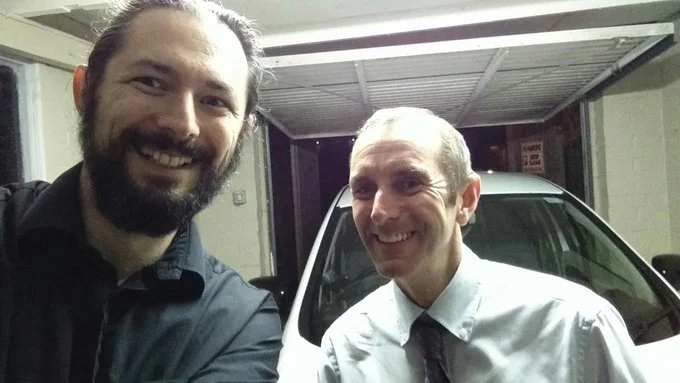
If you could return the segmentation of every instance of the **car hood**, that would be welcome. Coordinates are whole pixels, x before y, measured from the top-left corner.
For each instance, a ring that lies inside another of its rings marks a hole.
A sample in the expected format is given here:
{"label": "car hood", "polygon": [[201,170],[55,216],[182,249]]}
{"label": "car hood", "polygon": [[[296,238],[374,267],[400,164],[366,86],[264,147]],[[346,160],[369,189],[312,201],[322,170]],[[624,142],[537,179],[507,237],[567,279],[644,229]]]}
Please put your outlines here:
{"label": "car hood", "polygon": [[643,345],[637,347],[638,357],[648,376],[648,382],[660,382],[673,381],[675,376],[677,378],[678,371],[677,364],[677,353],[680,348],[680,334],[676,336],[659,341]]}

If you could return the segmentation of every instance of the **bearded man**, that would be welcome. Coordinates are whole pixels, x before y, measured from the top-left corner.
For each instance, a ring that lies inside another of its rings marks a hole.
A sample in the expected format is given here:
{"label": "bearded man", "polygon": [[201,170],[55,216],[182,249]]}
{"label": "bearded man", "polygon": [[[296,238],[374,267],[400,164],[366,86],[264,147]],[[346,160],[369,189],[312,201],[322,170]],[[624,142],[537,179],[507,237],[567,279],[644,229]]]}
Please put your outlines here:
{"label": "bearded man", "polygon": [[257,40],[258,34],[250,20],[205,0],[130,0],[115,2],[108,21],[94,45],[86,66],[78,66],[73,77],[74,101],[81,118],[80,133],[83,161],[49,184],[41,181],[0,187],[0,382],[134,382],[149,381],[216,382],[277,381],[276,365],[281,345],[281,325],[272,295],[248,285],[240,276],[205,251],[192,218],[210,203],[237,166],[240,148],[252,129],[262,68],[259,63],[262,51]]}

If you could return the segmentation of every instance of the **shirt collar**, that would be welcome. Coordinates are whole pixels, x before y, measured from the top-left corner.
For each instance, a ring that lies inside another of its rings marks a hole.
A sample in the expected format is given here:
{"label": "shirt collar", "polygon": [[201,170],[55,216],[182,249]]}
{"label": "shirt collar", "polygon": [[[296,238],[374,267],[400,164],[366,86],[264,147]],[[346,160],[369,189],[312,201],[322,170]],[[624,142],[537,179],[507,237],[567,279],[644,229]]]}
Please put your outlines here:
{"label": "shirt collar", "polygon": [[[87,244],[81,212],[79,188],[82,163],[79,163],[57,178],[54,183],[37,196],[35,201],[19,224],[18,230],[20,246],[49,246],[40,241],[43,237],[37,237],[42,233],[48,232],[59,237],[75,239],[83,248],[83,257],[94,252]],[[153,264],[140,271],[141,278],[145,287],[154,290],[169,300],[193,300],[201,296],[205,286],[206,268],[202,245],[196,224],[191,220],[178,231],[162,258]],[[112,266],[104,261],[95,260],[99,270],[95,271],[105,279],[98,282],[114,289],[118,284]],[[97,253],[97,258],[102,258]]]}
{"label": "shirt collar", "polygon": [[397,318],[397,326],[401,347],[408,342],[412,325],[421,314],[426,311],[430,317],[438,322],[452,334],[465,342],[469,341],[475,322],[475,318],[481,299],[481,293],[480,289],[481,283],[480,272],[481,260],[464,244],[460,263],[454,276],[444,290],[437,298],[429,309],[425,310],[410,300],[394,281],[389,282],[393,285],[395,300],[398,313]]}
{"label": "shirt collar", "polygon": [[205,286],[206,265],[197,225],[193,221],[178,231],[171,244],[161,259],[154,264],[142,270],[142,278],[145,285],[150,288],[159,288],[159,291],[169,299],[186,300],[194,300],[200,298]]}

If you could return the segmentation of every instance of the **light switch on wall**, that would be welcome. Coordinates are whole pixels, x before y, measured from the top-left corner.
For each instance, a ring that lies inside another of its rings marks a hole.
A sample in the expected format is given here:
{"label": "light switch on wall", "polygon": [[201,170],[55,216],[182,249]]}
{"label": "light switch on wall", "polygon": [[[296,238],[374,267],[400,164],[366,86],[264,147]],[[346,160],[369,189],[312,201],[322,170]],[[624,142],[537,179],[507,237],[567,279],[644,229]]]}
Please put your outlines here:
{"label": "light switch on wall", "polygon": [[241,205],[246,203],[246,194],[245,190],[237,190],[233,192],[233,201],[234,205]]}

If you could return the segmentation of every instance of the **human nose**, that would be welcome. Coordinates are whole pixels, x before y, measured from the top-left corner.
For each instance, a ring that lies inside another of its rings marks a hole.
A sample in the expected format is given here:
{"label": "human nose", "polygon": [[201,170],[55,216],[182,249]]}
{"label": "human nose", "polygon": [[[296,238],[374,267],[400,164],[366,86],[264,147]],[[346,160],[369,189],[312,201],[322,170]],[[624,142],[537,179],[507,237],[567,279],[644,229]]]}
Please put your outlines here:
{"label": "human nose", "polygon": [[378,190],[374,196],[371,214],[371,220],[377,225],[382,225],[398,216],[400,207],[397,198],[390,193],[380,190]]}
{"label": "human nose", "polygon": [[193,95],[189,93],[182,93],[171,99],[167,99],[163,113],[158,120],[158,124],[159,128],[169,131],[181,141],[198,136],[200,131],[197,119],[196,111],[196,107]]}

